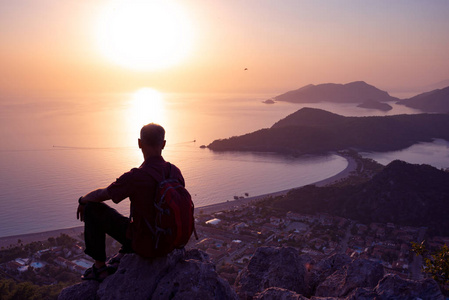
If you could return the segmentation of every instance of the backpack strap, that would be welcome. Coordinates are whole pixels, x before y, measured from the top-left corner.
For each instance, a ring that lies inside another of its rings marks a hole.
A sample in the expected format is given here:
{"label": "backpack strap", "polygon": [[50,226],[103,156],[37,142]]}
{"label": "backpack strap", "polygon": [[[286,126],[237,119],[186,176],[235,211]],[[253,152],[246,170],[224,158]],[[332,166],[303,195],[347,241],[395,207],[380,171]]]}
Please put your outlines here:
{"label": "backpack strap", "polygon": [[[140,169],[149,175],[154,179],[155,179],[157,183],[157,187],[159,187],[160,183],[166,179],[165,164],[162,170],[162,178],[159,172],[155,169],[154,168],[146,169]],[[130,208],[130,214],[129,218],[130,222],[132,221],[134,208],[131,201]],[[165,163],[169,165],[169,178],[173,177],[172,176],[172,167],[171,163],[167,162]],[[145,218],[145,223],[146,221],[148,225],[148,221]],[[155,192],[157,194],[157,188]]]}

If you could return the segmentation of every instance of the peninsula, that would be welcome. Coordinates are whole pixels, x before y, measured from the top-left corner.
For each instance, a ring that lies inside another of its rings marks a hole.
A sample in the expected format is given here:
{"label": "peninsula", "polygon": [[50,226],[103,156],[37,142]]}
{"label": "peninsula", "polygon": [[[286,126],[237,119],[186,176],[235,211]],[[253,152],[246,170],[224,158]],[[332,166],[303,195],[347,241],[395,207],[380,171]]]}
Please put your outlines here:
{"label": "peninsula", "polygon": [[425,114],[364,117],[346,117],[323,110],[311,108],[303,108],[277,122],[270,128],[263,129],[240,136],[214,141],[207,146],[213,151],[247,151],[270,152],[293,155],[316,154],[322,154],[349,149],[356,149],[362,152],[368,152],[373,151],[377,152],[401,150],[419,142],[430,142],[435,139],[449,140],[449,114]]}

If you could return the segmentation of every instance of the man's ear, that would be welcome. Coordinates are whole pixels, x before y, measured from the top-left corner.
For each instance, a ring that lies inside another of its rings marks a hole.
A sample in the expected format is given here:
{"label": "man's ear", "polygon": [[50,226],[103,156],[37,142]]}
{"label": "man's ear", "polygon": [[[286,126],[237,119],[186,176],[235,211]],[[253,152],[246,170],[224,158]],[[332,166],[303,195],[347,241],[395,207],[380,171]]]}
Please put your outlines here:
{"label": "man's ear", "polygon": [[165,149],[164,148],[166,144],[166,140],[164,140],[162,145],[161,149]]}
{"label": "man's ear", "polygon": [[138,145],[141,150],[142,147],[142,143],[140,137],[138,140]]}

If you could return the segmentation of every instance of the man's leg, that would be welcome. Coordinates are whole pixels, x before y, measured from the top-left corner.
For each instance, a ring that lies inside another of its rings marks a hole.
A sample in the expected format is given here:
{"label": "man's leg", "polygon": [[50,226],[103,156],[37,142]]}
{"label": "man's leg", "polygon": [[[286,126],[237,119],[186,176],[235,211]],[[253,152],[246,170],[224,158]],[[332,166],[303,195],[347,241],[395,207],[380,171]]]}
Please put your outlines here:
{"label": "man's leg", "polygon": [[85,206],[84,215],[85,228],[84,232],[86,248],[85,253],[93,258],[96,262],[96,267],[99,268],[103,266],[106,260],[105,243],[106,234],[108,234],[123,245],[122,249],[130,250],[130,240],[126,238],[127,227],[129,223],[129,219],[120,214],[114,209],[103,203],[90,202]]}

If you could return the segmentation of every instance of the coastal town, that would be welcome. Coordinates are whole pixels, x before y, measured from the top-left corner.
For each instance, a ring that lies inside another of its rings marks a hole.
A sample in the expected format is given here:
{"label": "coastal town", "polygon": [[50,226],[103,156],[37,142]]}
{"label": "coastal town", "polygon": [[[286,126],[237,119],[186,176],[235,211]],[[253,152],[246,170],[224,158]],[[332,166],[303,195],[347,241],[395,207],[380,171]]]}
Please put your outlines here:
{"label": "coastal town", "polygon": [[[449,237],[441,236],[431,236],[425,227],[402,226],[391,223],[375,223],[363,224],[354,220],[323,213],[307,214],[273,209],[268,205],[277,197],[284,197],[284,191],[261,197],[247,198],[196,209],[195,225],[199,238],[196,239],[192,236],[186,249],[198,248],[207,253],[214,264],[219,275],[233,285],[240,271],[247,265],[257,248],[266,246],[273,247],[293,247],[301,254],[307,255],[317,262],[326,257],[336,254],[345,254],[352,258],[363,258],[382,263],[386,272],[396,274],[404,278],[417,280],[425,276],[422,272],[423,260],[412,251],[412,243],[419,243],[425,240],[428,249],[432,251],[449,244]],[[63,231],[58,237],[59,231],[6,238],[2,238],[0,257],[0,290],[6,286],[26,283],[30,286],[51,288],[54,296],[64,287],[81,282],[81,274],[94,263],[92,259],[84,254],[84,242],[82,226]],[[377,167],[368,160],[362,160],[357,156],[348,156],[348,166],[343,174],[339,174],[330,180],[317,184],[343,184],[343,180],[359,181],[371,177],[371,171]],[[119,251],[120,244],[107,236],[107,255],[112,256]]]}
{"label": "coastal town", "polygon": [[421,271],[422,263],[421,258],[411,251],[411,242],[420,242],[425,239],[428,245],[433,249],[437,249],[445,244],[449,244],[449,237],[434,236],[430,237],[426,235],[426,228],[422,227],[399,226],[392,223],[383,224],[379,223],[361,224],[345,218],[323,214],[308,215],[289,212],[283,215],[274,215],[265,209],[263,203],[252,204],[207,216],[200,216],[197,228],[202,237],[199,241],[193,240],[192,246],[201,249],[207,253],[215,263],[219,274],[233,284],[238,273],[246,265],[257,248],[264,246],[277,247],[288,246],[296,248],[302,254],[308,254],[317,261],[327,256],[338,253],[343,253],[353,258],[359,257],[382,263],[386,271],[410,279],[420,279],[424,276]]}
{"label": "coastal town", "polygon": [[[197,241],[193,236],[186,247],[200,249],[207,253],[216,266],[220,276],[233,284],[239,272],[247,264],[258,247],[268,246],[273,247],[287,246],[296,248],[300,254],[306,254],[317,260],[336,253],[344,253],[353,258],[360,257],[375,261],[381,262],[387,272],[394,273],[404,278],[419,279],[423,276],[421,270],[422,260],[411,251],[411,242],[421,242],[425,237],[428,246],[436,249],[449,242],[449,237],[434,236],[430,237],[426,235],[426,228],[417,228],[406,226],[399,226],[391,223],[383,224],[379,223],[361,224],[345,218],[323,214],[308,215],[290,212],[284,214],[276,213],[266,208],[265,201],[270,201],[270,197],[225,210],[209,214],[199,213],[196,219],[196,227],[199,237]],[[64,234],[58,237],[24,245],[19,239],[16,244],[0,250],[0,267],[1,277],[13,279],[17,282],[28,281],[38,285],[53,285],[59,283],[73,284],[80,281],[80,275],[94,262],[83,253],[84,247],[82,235],[71,237]],[[108,237],[108,255],[113,255],[119,248],[119,244]]]}

